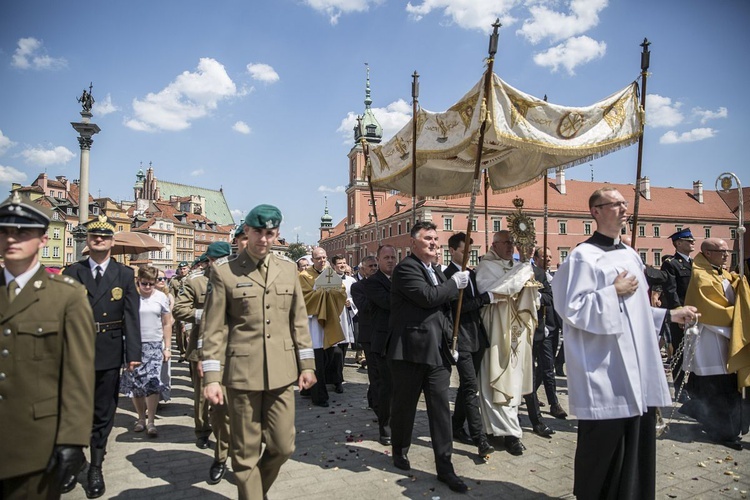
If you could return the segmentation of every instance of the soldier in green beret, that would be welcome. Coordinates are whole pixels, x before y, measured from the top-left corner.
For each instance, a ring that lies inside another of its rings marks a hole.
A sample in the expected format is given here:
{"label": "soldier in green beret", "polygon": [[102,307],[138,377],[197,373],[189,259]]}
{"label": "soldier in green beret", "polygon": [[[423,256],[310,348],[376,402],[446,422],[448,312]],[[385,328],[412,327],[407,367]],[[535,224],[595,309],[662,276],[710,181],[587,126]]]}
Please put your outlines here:
{"label": "soldier in green beret", "polygon": [[294,387],[295,381],[301,390],[315,384],[314,359],[304,300],[294,263],[271,253],[271,246],[278,235],[282,216],[278,208],[270,205],[259,205],[249,212],[245,220],[248,245],[235,259],[212,265],[203,320],[203,346],[204,396],[214,405],[225,404],[221,381],[226,388],[230,419],[233,466],[240,499],[261,499],[268,493],[284,462],[293,454],[295,446],[295,410]]}
{"label": "soldier in green beret", "polygon": [[[229,447],[229,419],[225,405],[210,405],[210,412],[208,403],[203,395],[202,379],[203,373],[200,363],[203,342],[201,326],[211,268],[207,267],[204,271],[191,273],[185,280],[181,291],[176,300],[173,310],[174,317],[191,325],[188,345],[187,358],[190,362],[194,394],[194,417],[196,444],[198,448],[205,449],[209,447],[209,439],[212,429],[216,439],[215,458],[209,470],[209,484],[218,484],[225,474]],[[206,254],[208,261],[213,263],[226,261],[232,249],[227,242],[214,242],[209,245]]]}
{"label": "soldier in green beret", "polygon": [[[176,271],[170,282],[169,289],[172,296],[176,298],[180,295],[184,280],[187,276],[190,270],[190,264],[186,261],[180,261]],[[187,341],[187,334],[185,325],[182,321],[174,320],[172,330],[178,348],[179,356],[178,362],[182,362],[186,359]]]}
{"label": "soldier in green beret", "polygon": [[69,277],[48,273],[38,259],[38,254],[48,241],[46,232],[50,219],[50,211],[15,193],[0,204],[0,253],[4,258],[5,267],[0,276],[0,329],[3,333],[0,337],[0,421],[3,427],[2,456],[0,463],[0,499],[60,498],[63,481],[80,471],[85,459],[83,449],[89,443],[94,403],[94,342],[96,337],[92,310],[85,296],[85,288]]}

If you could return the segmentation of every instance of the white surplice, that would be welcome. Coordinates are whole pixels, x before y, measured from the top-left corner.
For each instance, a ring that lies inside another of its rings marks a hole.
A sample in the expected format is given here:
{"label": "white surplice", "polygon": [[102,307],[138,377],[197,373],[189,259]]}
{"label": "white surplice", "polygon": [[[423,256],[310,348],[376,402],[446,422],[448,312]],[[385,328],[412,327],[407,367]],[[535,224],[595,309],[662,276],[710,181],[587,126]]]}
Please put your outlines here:
{"label": "white surplice", "polygon": [[[665,310],[651,307],[642,261],[636,252],[629,247],[608,251],[591,244],[580,244],[559,268],[552,283],[554,307],[563,320],[564,345],[568,384],[570,413],[580,419],[593,420],[624,418],[643,415],[650,407],[670,406],[671,399],[658,345],[658,332],[664,320]],[[627,297],[618,297],[613,281],[623,271],[638,279],[638,290]]]}

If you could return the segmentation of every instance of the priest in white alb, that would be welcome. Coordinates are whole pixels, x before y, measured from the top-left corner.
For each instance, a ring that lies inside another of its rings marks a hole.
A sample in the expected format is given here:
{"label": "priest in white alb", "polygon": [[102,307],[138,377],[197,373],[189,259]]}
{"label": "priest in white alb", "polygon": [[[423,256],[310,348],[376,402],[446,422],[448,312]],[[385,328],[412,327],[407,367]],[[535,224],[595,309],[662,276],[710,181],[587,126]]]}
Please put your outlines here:
{"label": "priest in white alb", "polygon": [[513,455],[521,455],[525,449],[520,440],[522,433],[518,417],[518,409],[524,395],[533,392],[533,371],[532,350],[533,336],[537,323],[537,310],[539,306],[539,293],[537,288],[527,285],[534,275],[530,263],[515,262],[513,256],[515,241],[510,232],[504,230],[494,234],[491,248],[476,268],[477,288],[480,293],[493,292],[493,302],[482,310],[482,318],[491,344],[486,351],[480,369],[479,380],[480,410],[487,435],[503,436],[506,450]]}

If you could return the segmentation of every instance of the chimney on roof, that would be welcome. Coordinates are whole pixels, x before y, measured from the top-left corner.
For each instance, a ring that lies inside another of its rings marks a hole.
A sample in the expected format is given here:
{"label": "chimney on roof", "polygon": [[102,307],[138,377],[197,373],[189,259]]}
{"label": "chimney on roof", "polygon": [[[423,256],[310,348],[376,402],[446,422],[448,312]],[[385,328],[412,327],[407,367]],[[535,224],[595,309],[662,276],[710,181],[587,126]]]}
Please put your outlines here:
{"label": "chimney on roof", "polygon": [[642,177],[640,181],[640,186],[639,193],[647,200],[651,200],[650,185],[650,179],[647,177]]}
{"label": "chimney on roof", "polygon": [[556,170],[556,188],[560,194],[566,195],[565,174],[563,169],[558,167]]}
{"label": "chimney on roof", "polygon": [[700,203],[702,204],[704,203],[703,196],[703,186],[702,181],[698,180],[693,182],[693,195],[696,200]]}

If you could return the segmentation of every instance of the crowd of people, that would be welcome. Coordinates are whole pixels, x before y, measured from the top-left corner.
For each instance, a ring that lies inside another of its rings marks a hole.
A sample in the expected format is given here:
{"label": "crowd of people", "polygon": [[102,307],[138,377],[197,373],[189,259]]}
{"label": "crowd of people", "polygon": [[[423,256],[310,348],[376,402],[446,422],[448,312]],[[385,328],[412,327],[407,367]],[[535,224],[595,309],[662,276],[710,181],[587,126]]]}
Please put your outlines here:
{"label": "crowd of people", "polygon": [[[0,498],[56,498],[81,482],[88,498],[101,497],[106,490],[102,466],[120,395],[132,398],[137,417],[131,431],[158,438],[155,418],[159,401],[169,400],[170,357],[173,348],[189,367],[193,386],[195,445],[206,450],[212,433],[216,442],[207,480],[211,485],[222,481],[231,463],[240,499],[264,499],[295,447],[295,403],[300,397],[323,409],[329,405],[329,390],[345,393],[344,366],[348,348],[368,379],[367,403],[378,422],[377,441],[390,448],[394,468],[410,471],[409,453],[418,403],[424,397],[438,480],[458,494],[469,490],[452,464],[453,440],[476,446],[478,457],[485,458],[500,446],[513,456],[524,454],[520,407],[524,406],[533,432],[548,439],[555,431],[545,423],[541,408],[546,404],[552,418],[569,418],[557,396],[556,379],[566,362],[569,411],[579,421],[573,492],[579,499],[655,497],[657,409],[673,404],[661,351],[672,354],[676,394],[683,404],[680,411],[700,422],[710,439],[739,450],[750,419],[742,389],[750,384],[749,336],[741,321],[750,317],[750,293],[746,279],[727,270],[728,246],[722,239],[706,239],[693,260],[694,240],[688,228],[671,236],[676,252],[659,270],[645,268],[637,253],[622,240],[628,205],[617,189],[603,188],[590,195],[589,208],[597,226],[595,234],[579,244],[553,275],[550,251],[508,230],[495,232],[491,246],[474,270],[462,268],[472,243],[465,233],[454,233],[447,242],[451,262],[440,266],[441,245],[435,225],[425,220],[412,225],[410,254],[398,263],[394,246],[383,245],[352,269],[340,254],[330,258],[321,246],[295,263],[270,251],[282,220],[281,210],[269,204],[253,208],[235,233],[237,255],[226,242],[214,242],[193,266],[182,262],[170,283],[162,271],[146,266],[134,271],[111,258],[114,226],[104,215],[87,224],[88,257],[65,269],[60,277],[45,272],[36,255],[46,242],[50,213],[15,194],[0,204],[0,249],[5,261],[0,298],[3,358],[10,356],[15,363],[2,371],[0,417],[19,431],[9,438],[34,442],[35,446],[10,446],[0,468]],[[453,401],[448,387],[455,366],[460,381]],[[18,381],[10,393],[2,385],[6,378]],[[44,384],[33,383],[44,370]],[[19,421],[30,412],[38,418]],[[82,450],[91,448],[88,464]],[[546,402],[537,396],[542,385]]]}

